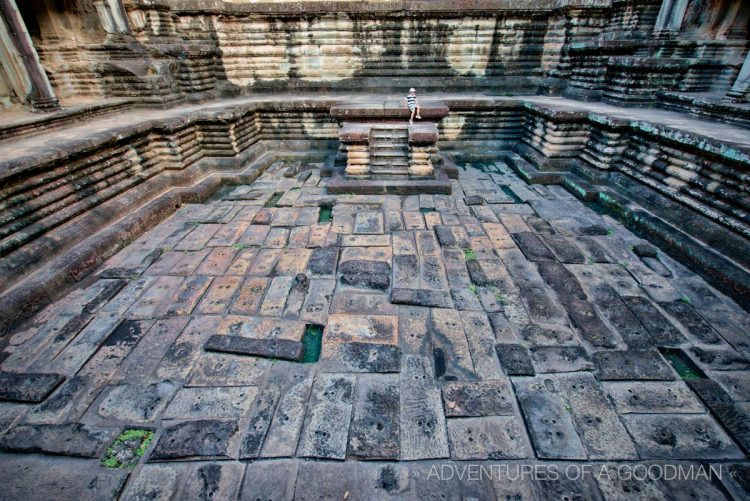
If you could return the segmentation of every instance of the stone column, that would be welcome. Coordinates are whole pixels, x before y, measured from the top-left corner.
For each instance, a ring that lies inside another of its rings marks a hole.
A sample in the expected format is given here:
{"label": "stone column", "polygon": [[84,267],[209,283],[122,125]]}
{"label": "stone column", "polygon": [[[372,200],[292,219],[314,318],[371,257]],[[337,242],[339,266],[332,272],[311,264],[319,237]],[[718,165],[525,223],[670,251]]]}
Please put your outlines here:
{"label": "stone column", "polygon": [[20,93],[18,88],[15,89],[21,99],[29,102],[33,111],[51,111],[59,109],[59,102],[43,68],[21,15],[17,8],[14,0],[0,0],[0,15],[4,21],[0,29],[6,30],[11,43],[5,48],[18,63],[14,65],[10,58],[6,63],[4,58],[3,66],[6,72],[14,74],[13,80],[26,83],[25,87]]}
{"label": "stone column", "polygon": [[750,51],[748,51],[747,55],[733,86],[727,94],[725,100],[730,101],[736,101],[747,102],[750,98]]}
{"label": "stone column", "polygon": [[669,32],[679,32],[688,6],[689,0],[663,0],[662,6],[656,21],[654,29],[654,33]]}
{"label": "stone column", "polygon": [[130,31],[124,9],[119,0],[98,0],[94,2],[96,8],[104,29],[109,34],[125,34],[130,33]]}

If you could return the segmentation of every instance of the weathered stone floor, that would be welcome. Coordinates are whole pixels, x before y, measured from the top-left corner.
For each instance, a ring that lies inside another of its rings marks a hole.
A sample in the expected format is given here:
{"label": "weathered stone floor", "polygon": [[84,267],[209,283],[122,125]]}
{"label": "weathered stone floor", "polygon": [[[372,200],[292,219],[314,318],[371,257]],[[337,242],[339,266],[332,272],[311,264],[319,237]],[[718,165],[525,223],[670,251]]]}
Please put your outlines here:
{"label": "weathered stone floor", "polygon": [[[501,163],[468,166],[454,183],[454,195],[388,196],[328,195],[316,169],[285,178],[286,164],[278,162],[251,185],[227,188],[203,205],[187,205],[113,257],[80,288],[44,310],[13,335],[0,358],[0,482],[2,499],[387,499],[523,499],[724,498],[748,496],[750,433],[750,316],[704,281],[609,218],[592,211],[559,187],[527,186]],[[715,468],[723,478],[627,480],[622,473],[641,465]],[[319,362],[295,363],[310,324],[325,326]],[[120,437],[125,429],[154,430],[152,441]],[[332,206],[332,221],[322,215],[320,207]]]}

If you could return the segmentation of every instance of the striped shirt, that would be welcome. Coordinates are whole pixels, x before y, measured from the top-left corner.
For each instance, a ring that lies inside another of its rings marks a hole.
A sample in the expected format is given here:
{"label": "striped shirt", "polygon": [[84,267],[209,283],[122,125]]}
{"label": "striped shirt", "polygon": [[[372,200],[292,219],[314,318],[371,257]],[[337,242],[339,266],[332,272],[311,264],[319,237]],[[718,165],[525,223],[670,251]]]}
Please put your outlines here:
{"label": "striped shirt", "polygon": [[417,100],[416,95],[412,95],[410,94],[406,96],[407,102],[409,109],[413,109],[412,110],[416,108],[416,102]]}

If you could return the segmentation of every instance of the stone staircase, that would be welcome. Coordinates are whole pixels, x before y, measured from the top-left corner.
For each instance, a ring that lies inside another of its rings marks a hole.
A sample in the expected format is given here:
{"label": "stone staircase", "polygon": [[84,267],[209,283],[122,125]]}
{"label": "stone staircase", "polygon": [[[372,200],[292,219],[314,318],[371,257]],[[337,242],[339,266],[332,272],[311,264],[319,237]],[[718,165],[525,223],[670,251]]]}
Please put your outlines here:
{"label": "stone staircase", "polygon": [[370,139],[370,172],[373,177],[408,177],[409,156],[408,131],[407,126],[394,126],[390,127],[380,126],[371,128]]}

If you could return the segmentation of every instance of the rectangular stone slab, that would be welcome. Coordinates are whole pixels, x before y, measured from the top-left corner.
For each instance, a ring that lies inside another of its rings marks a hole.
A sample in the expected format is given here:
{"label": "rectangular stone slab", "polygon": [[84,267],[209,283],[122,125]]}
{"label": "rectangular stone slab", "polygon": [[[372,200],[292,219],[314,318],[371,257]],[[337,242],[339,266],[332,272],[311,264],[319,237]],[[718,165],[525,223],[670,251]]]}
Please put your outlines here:
{"label": "rectangular stone slab", "polygon": [[282,397],[278,404],[261,451],[260,457],[290,457],[295,455],[299,437],[305,417],[306,406],[313,383],[314,377],[314,367],[306,364],[293,367],[284,367],[289,373],[282,391]]}
{"label": "rectangular stone slab", "polygon": [[461,317],[457,310],[433,309],[431,313],[431,328],[435,374],[436,379],[449,381],[462,380],[472,380],[477,378],[467,338],[465,334]]}
{"label": "rectangular stone slab", "polygon": [[354,376],[319,373],[316,379],[307,407],[307,412],[297,451],[297,456],[325,459],[344,459],[346,455],[348,431],[352,414],[355,381]]}
{"label": "rectangular stone slab", "polygon": [[283,460],[256,461],[248,463],[246,467],[240,498],[244,500],[260,499],[287,500],[293,499],[297,478],[298,460],[282,459]]}
{"label": "rectangular stone slab", "polygon": [[400,396],[399,379],[397,375],[365,375],[358,376],[354,404],[354,413],[349,433],[348,456],[362,460],[395,460],[399,459],[400,441],[399,425],[400,407]]}
{"label": "rectangular stone slab", "polygon": [[531,458],[533,454],[521,417],[507,416],[490,416],[455,419],[448,419],[447,424],[451,447],[451,459],[458,460],[514,459]]}
{"label": "rectangular stone slab", "polygon": [[48,425],[18,425],[12,428],[0,437],[0,450],[18,453],[38,453],[78,457],[95,458],[101,456],[114,438],[118,430],[110,428],[95,428],[79,423]]}
{"label": "rectangular stone slab", "polygon": [[222,387],[212,388],[198,387],[180,389],[175,395],[163,415],[163,419],[190,419],[201,418],[205,419],[228,418],[241,418],[246,414],[258,391],[253,385],[243,387]]}
{"label": "rectangular stone slab", "polygon": [[610,350],[596,352],[593,356],[593,361],[598,370],[597,378],[602,381],[607,380],[613,381],[622,380],[655,380],[664,381],[677,379],[671,368],[656,350]]}
{"label": "rectangular stone slab", "polygon": [[529,261],[555,260],[555,257],[552,253],[540,239],[536,234],[528,231],[516,233],[511,233],[513,239]]}
{"label": "rectangular stone slab", "polygon": [[679,346],[687,341],[682,333],[663,316],[658,310],[647,298],[640,296],[628,296],[621,298],[639,319],[651,335],[653,342],[660,346]]}
{"label": "rectangular stone slab", "polygon": [[405,304],[419,306],[427,306],[439,308],[453,308],[453,302],[449,291],[442,290],[440,291],[428,289],[412,289],[398,288],[394,287],[391,292],[390,297],[391,302],[395,304]]}
{"label": "rectangular stone slab", "polygon": [[356,372],[383,373],[398,372],[400,368],[401,349],[395,345],[375,343],[345,342],[347,343],[324,343],[320,363],[321,370],[327,372]]}
{"label": "rectangular stone slab", "polygon": [[304,347],[302,342],[284,339],[256,339],[238,336],[213,335],[206,342],[204,346],[204,350],[211,351],[274,358],[285,360],[300,361],[304,353]]}
{"label": "rectangular stone slab", "polygon": [[208,458],[229,459],[229,451],[230,443],[236,436],[238,430],[237,421],[219,420],[197,420],[165,425],[157,442],[148,459],[150,462],[163,460],[188,459],[203,459]]}
{"label": "rectangular stone slab", "polygon": [[38,403],[43,401],[65,380],[64,376],[57,374],[31,373],[0,372],[0,400],[33,403]]}
{"label": "rectangular stone slab", "polygon": [[547,459],[586,459],[586,453],[573,423],[572,417],[566,409],[566,403],[560,395],[548,389],[541,378],[512,378],[518,400],[522,410],[537,457]]}
{"label": "rectangular stone slab", "polygon": [[464,382],[446,382],[442,388],[442,394],[446,417],[475,417],[497,415],[512,415],[514,411],[513,403],[514,395],[508,379],[496,379],[488,380]]}
{"label": "rectangular stone slab", "polygon": [[742,458],[743,455],[717,423],[707,415],[654,414],[631,414],[621,416],[636,445],[642,459],[689,459],[693,460]]}
{"label": "rectangular stone slab", "polygon": [[439,389],[434,384],[432,366],[428,358],[410,355],[405,355],[400,378],[401,391],[400,396],[400,428],[401,460],[414,460],[436,458],[445,458],[449,456],[449,451],[446,425],[441,402]]}
{"label": "rectangular stone slab", "polygon": [[696,393],[746,454],[750,453],[750,416],[747,411],[740,407],[736,401],[715,381],[707,379],[687,380],[688,386]]}
{"label": "rectangular stone slab", "polygon": [[283,381],[278,381],[284,377],[276,378],[271,378],[265,388],[261,390],[250,413],[247,425],[241,442],[239,459],[253,459],[259,457],[262,446],[281,396]]}
{"label": "rectangular stone slab", "polygon": [[527,350],[522,345],[516,344],[496,344],[496,351],[503,369],[507,375],[516,376],[531,376],[535,375],[535,370],[532,362]]}
{"label": "rectangular stone slab", "polygon": [[602,385],[620,414],[639,413],[645,414],[678,413],[702,413],[706,411],[691,390],[681,381],[664,381],[652,382],[625,381],[621,382],[604,382]]}

